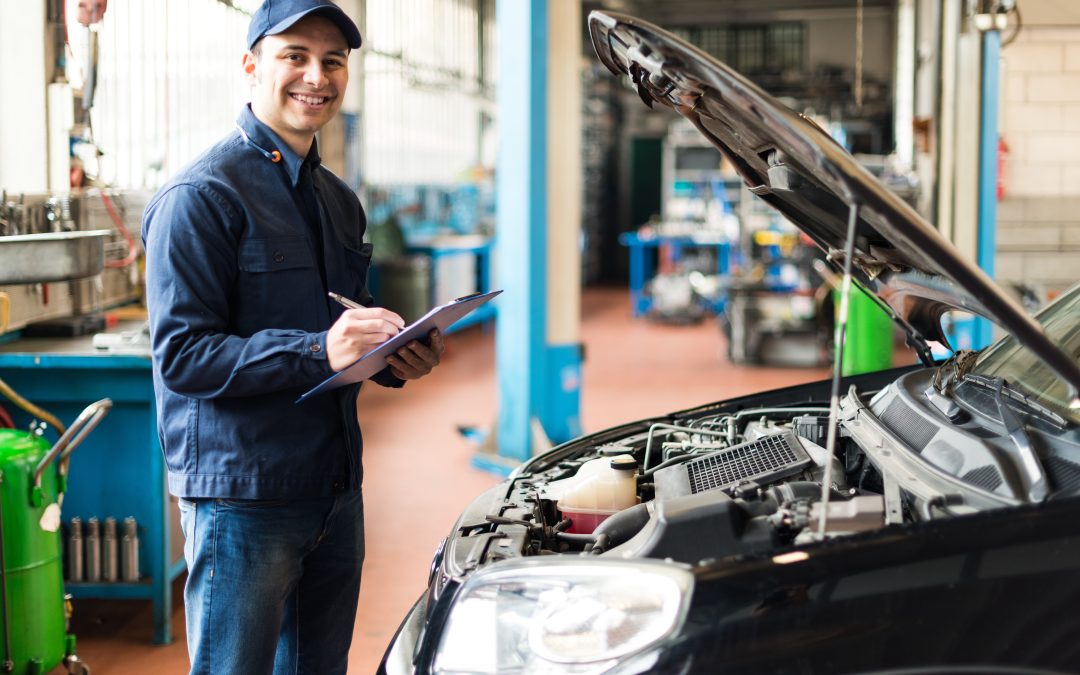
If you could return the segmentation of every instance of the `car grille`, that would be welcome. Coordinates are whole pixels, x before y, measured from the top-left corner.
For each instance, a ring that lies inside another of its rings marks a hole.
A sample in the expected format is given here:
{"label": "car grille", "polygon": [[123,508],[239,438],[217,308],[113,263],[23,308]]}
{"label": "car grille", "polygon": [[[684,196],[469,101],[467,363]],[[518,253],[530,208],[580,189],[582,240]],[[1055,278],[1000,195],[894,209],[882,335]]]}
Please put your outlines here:
{"label": "car grille", "polygon": [[1050,454],[1047,459],[1047,467],[1051,478],[1051,482],[1056,490],[1063,491],[1073,491],[1080,488],[1080,464],[1065,459],[1055,454]]}
{"label": "car grille", "polygon": [[751,481],[765,484],[799,472],[812,463],[811,459],[793,433],[783,432],[730,448],[687,463],[685,466],[692,494],[709,490],[731,488],[740,483]]}
{"label": "car grille", "polygon": [[936,426],[928,422],[910,408],[906,402],[898,397],[890,402],[881,418],[888,428],[899,435],[911,448],[918,452],[923,451],[938,431]]}
{"label": "car grille", "polygon": [[966,473],[962,478],[965,481],[983,488],[989,491],[992,491],[999,487],[1003,481],[997,469],[991,465],[986,465],[972,470]]}

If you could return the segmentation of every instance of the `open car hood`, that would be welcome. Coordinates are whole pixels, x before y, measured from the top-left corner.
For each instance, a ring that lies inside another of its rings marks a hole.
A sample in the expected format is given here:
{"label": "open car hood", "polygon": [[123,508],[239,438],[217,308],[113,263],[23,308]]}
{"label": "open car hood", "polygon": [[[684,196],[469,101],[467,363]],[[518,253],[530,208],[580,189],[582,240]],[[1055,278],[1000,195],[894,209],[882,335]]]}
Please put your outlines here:
{"label": "open car hood", "polygon": [[842,267],[849,219],[853,205],[858,207],[852,269],[856,279],[884,303],[925,359],[929,359],[928,339],[948,344],[941,330],[941,315],[952,308],[967,311],[991,319],[1040,356],[1076,390],[1080,388],[1080,368],[1048,339],[1039,324],[899,197],[886,188],[818,126],[787,107],[715,58],[650,23],[617,13],[593,11],[588,19],[592,42],[601,61],[615,74],[628,76],[645,104],[663,103],[685,117],[730,160],[749,189],[789,219],[824,250],[833,266]]}

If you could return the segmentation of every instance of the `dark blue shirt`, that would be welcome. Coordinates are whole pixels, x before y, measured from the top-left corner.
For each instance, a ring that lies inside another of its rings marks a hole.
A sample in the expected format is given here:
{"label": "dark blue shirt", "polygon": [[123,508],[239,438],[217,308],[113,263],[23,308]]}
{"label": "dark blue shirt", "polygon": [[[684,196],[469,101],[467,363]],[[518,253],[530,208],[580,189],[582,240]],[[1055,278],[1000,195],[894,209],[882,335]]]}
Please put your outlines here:
{"label": "dark blue shirt", "polygon": [[[344,310],[326,296],[329,289],[370,306],[366,282],[372,247],[362,241],[367,220],[355,193],[321,164],[315,144],[307,157],[300,157],[245,107],[235,130],[178,173],[151,200],[144,215],[143,236],[147,259],[146,281],[160,437],[165,456],[170,492],[177,496],[264,499],[320,497],[358,489],[361,482],[361,437],[355,409],[359,385],[343,387],[296,405],[297,396],[333,374],[326,357],[326,331]],[[374,380],[393,387],[403,383],[384,370]],[[279,163],[266,157],[279,151]]]}

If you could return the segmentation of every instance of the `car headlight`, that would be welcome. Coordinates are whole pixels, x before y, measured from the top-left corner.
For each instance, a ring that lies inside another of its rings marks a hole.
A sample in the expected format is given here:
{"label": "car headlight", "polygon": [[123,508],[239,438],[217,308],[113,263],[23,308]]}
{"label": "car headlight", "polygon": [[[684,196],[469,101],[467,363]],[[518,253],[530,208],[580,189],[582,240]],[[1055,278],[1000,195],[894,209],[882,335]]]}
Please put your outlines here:
{"label": "car headlight", "polygon": [[464,584],[449,613],[435,658],[435,673],[587,673],[607,671],[620,658],[641,651],[667,637],[680,627],[686,615],[694,580],[687,570],[668,563],[547,559],[499,563],[477,573]]}

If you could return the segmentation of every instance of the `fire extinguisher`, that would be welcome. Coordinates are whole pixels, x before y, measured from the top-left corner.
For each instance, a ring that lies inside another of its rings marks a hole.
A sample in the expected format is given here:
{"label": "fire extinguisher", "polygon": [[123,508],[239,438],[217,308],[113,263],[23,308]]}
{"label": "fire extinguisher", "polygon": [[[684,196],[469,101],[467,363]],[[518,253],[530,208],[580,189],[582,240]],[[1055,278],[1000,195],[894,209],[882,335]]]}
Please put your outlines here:
{"label": "fire extinguisher", "polygon": [[1005,195],[1005,173],[1006,157],[1009,150],[1008,146],[1003,137],[999,135],[997,147],[996,198],[998,202],[1002,201]]}

